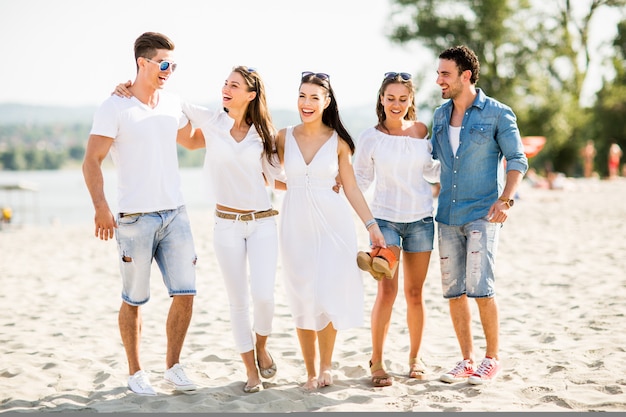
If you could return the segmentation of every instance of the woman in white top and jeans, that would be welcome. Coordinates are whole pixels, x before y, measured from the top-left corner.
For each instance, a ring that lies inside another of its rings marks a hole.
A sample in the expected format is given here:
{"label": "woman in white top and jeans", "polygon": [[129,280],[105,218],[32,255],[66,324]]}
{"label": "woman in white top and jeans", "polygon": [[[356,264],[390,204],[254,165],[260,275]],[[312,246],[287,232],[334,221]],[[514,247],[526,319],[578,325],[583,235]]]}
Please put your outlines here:
{"label": "woman in white top and jeans", "polygon": [[[267,105],[264,84],[256,70],[243,66],[234,67],[222,89],[222,109],[217,111],[183,103],[183,110],[196,130],[190,132],[189,127],[180,131],[184,137],[186,129],[188,143],[179,133],[179,142],[190,149],[206,147],[205,166],[216,203],[214,234],[214,248],[223,276],[229,300],[231,324],[236,346],[245,364],[248,378],[244,388],[247,393],[260,391],[263,387],[259,375],[265,378],[274,377],[276,366],[266,347],[267,338],[271,332],[274,313],[274,288],[278,254],[277,211],[272,208],[266,185],[274,180],[276,173],[271,164],[273,139],[275,131]],[[250,296],[252,300],[252,323],[250,319]],[[276,162],[276,171],[281,169]]]}
{"label": "woman in white top and jeans", "polygon": [[[425,307],[422,293],[434,240],[433,206],[434,202],[431,183],[439,183],[439,163],[432,159],[427,125],[417,120],[414,96],[414,87],[410,73],[386,73],[379,91],[376,109],[379,124],[365,130],[358,138],[355,155],[354,167],[358,185],[364,193],[375,179],[375,191],[370,206],[384,236],[387,247],[393,251],[399,262],[402,251],[403,257],[404,290],[407,308],[407,321],[410,337],[409,378],[423,378],[425,371],[419,355],[425,320]],[[399,272],[397,268],[392,278],[379,280],[377,296],[371,315],[372,351],[370,366],[373,385],[379,387],[392,385],[392,379],[383,368],[383,349],[399,284]]]}

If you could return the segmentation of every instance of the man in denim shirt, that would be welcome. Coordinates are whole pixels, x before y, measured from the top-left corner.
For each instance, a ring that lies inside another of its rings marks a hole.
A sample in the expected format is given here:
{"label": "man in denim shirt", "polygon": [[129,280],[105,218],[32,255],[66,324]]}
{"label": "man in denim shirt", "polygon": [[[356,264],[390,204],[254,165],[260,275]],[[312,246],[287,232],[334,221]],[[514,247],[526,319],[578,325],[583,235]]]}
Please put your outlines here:
{"label": "man in denim shirt", "polygon": [[[433,119],[432,137],[433,157],[441,162],[441,186],[436,217],[438,232],[443,297],[448,299],[451,317],[463,358],[454,368],[440,377],[442,381],[451,383],[465,381],[474,384],[481,384],[494,379],[500,368],[498,353],[498,311],[495,299],[495,261],[499,231],[514,203],[513,197],[528,167],[514,113],[509,107],[485,95],[476,85],[479,77],[480,65],[474,52],[465,46],[457,46],[446,50],[439,55],[437,84],[441,87],[442,98],[451,99],[436,109]],[[474,363],[469,297],[476,300],[486,341],[485,357],[477,368]]]}

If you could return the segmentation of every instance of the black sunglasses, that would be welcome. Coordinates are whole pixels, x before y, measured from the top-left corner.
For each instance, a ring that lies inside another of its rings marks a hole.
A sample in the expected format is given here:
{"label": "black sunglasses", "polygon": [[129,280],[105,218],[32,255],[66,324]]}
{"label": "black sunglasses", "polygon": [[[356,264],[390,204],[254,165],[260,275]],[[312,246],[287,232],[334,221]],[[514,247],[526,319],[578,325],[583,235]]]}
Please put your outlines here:
{"label": "black sunglasses", "polygon": [[306,71],[302,72],[302,79],[311,75],[322,80],[329,80],[329,75],[325,73],[316,73],[309,71]]}
{"label": "black sunglasses", "polygon": [[171,67],[172,72],[176,70],[177,66],[177,64],[170,61],[168,61],[164,60],[159,62],[152,60],[148,58],[144,58],[148,61],[155,64],[159,65],[160,72],[161,71],[166,71]]}
{"label": "black sunglasses", "polygon": [[407,81],[411,79],[412,75],[408,73],[404,72],[399,72],[401,73],[395,72],[386,72],[384,75],[385,79],[394,79],[399,76],[404,80]]}

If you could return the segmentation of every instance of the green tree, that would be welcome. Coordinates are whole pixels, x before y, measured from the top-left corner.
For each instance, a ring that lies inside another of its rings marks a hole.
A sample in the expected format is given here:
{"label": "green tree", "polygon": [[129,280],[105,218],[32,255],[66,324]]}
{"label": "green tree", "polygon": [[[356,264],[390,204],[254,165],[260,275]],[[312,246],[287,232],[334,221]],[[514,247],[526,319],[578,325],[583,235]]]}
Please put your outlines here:
{"label": "green tree", "polygon": [[488,94],[511,106],[517,114],[522,136],[547,136],[546,148],[530,163],[540,167],[551,166],[556,170],[573,175],[578,159],[578,149],[587,138],[587,127],[591,112],[580,103],[582,89],[589,72],[591,57],[589,34],[591,20],[602,7],[618,8],[626,4],[626,0],[591,0],[584,3],[561,0],[547,4],[522,0],[395,0],[391,18],[395,25],[389,37],[400,44],[416,40],[431,50],[436,56],[443,50],[453,45],[464,44],[475,50],[481,62],[481,75],[478,86]]}
{"label": "green tree", "polygon": [[1,152],[0,155],[0,164],[2,169],[15,171],[16,170],[20,170],[27,169],[27,164],[24,149],[21,147],[17,147]]}
{"label": "green tree", "polygon": [[72,160],[78,161],[82,161],[84,157],[85,151],[85,146],[81,144],[77,145],[73,145],[69,146],[68,151],[69,158]]}
{"label": "green tree", "polygon": [[513,60],[512,55],[520,55],[519,49],[509,47],[516,44],[515,40],[516,32],[509,30],[506,23],[511,21],[516,14],[525,14],[530,7],[525,0],[515,1],[489,0],[461,0],[451,1],[429,0],[394,0],[398,7],[392,9],[392,21],[400,21],[392,31],[391,40],[400,43],[405,43],[416,40],[437,55],[445,49],[453,45],[464,44],[476,51],[481,63],[481,87],[491,95],[502,99],[510,97],[514,80],[517,74],[508,66]]}

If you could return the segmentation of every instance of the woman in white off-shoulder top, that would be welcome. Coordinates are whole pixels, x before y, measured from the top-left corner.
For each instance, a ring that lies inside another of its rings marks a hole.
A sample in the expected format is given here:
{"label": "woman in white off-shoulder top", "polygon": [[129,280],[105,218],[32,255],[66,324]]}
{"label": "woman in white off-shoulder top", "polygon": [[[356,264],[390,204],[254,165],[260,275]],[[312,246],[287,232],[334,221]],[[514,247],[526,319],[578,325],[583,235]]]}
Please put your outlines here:
{"label": "woman in white off-shoulder top", "polygon": [[[432,159],[427,125],[417,120],[412,76],[407,73],[390,72],[385,75],[379,90],[376,111],[379,120],[376,126],[366,129],[358,138],[355,155],[354,167],[358,185],[364,193],[374,181],[375,187],[370,205],[372,212],[382,231],[387,245],[394,253],[400,263],[401,252],[410,344],[408,377],[422,379],[426,371],[419,356],[425,320],[425,306],[422,294],[434,241],[433,213],[434,209],[433,185],[439,182],[439,162]],[[380,387],[392,385],[392,379],[383,368],[383,349],[399,284],[399,269],[395,269],[394,275],[389,279],[378,276],[378,291],[371,315],[372,349],[370,364],[372,385]]]}

